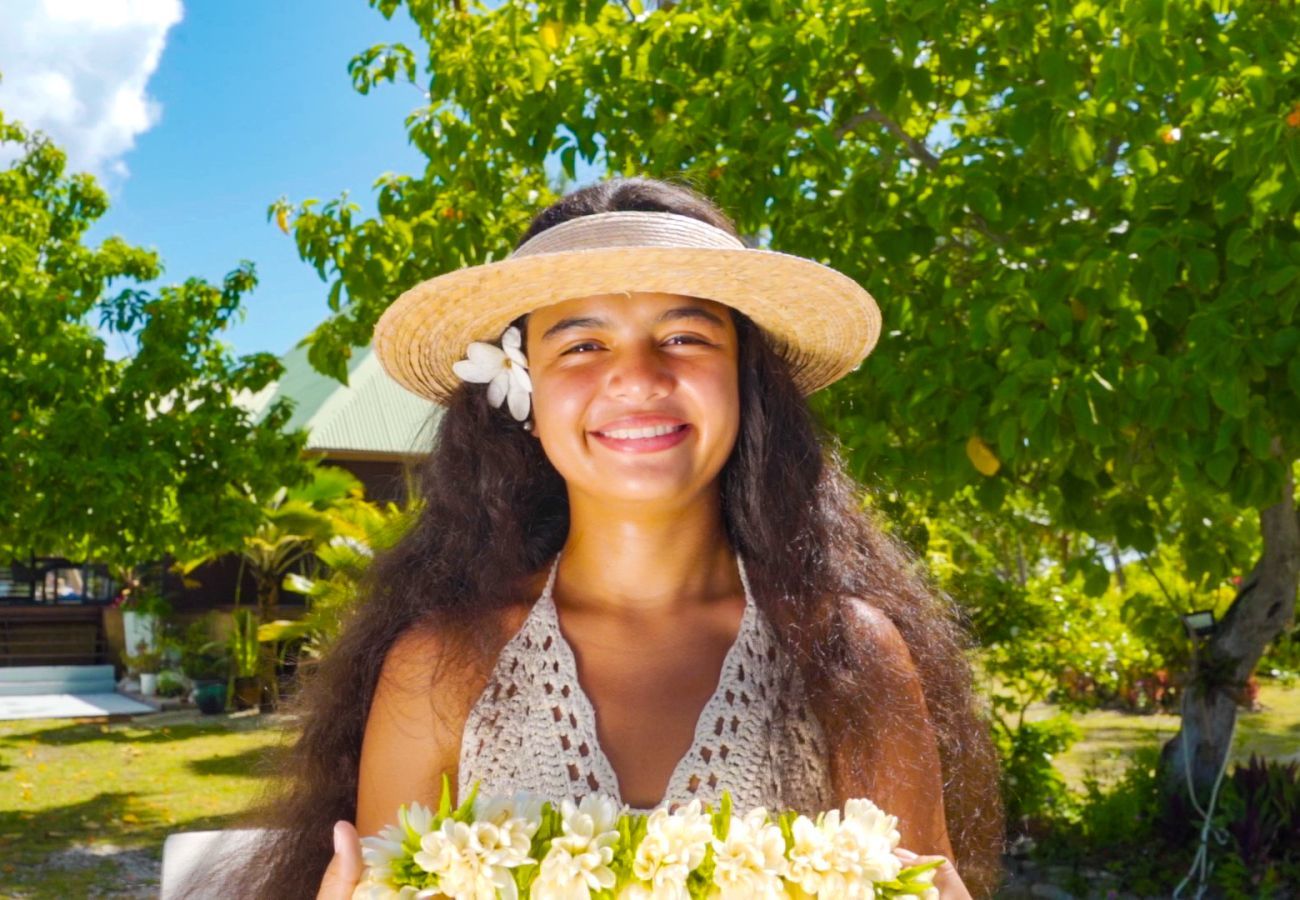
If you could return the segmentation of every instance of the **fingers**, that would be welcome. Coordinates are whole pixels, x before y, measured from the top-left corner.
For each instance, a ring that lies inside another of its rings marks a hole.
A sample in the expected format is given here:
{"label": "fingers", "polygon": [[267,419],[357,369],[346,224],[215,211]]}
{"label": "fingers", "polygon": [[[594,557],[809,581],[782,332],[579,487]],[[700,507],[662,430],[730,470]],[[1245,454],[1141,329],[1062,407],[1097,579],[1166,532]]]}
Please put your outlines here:
{"label": "fingers", "polygon": [[934,860],[941,859],[945,861],[936,869],[933,885],[939,892],[941,900],[971,900],[971,895],[960,878],[952,861],[941,855],[920,855],[899,846],[893,852],[908,866],[919,865]]}
{"label": "fingers", "polygon": [[359,837],[353,825],[346,821],[335,822],[333,836],[335,853],[323,877],[317,896],[317,900],[350,900],[362,873],[362,863],[361,848]]}

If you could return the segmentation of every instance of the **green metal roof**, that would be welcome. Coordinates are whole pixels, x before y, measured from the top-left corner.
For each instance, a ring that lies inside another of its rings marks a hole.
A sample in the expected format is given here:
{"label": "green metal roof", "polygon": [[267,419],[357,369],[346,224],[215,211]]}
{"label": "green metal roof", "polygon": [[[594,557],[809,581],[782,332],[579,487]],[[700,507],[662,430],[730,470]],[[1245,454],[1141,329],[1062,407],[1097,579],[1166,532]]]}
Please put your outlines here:
{"label": "green metal roof", "polygon": [[340,453],[384,456],[409,456],[427,453],[442,408],[405,390],[387,375],[371,347],[354,347],[348,366],[348,386],[315,370],[308,361],[306,347],[296,347],[280,358],[285,368],[282,378],[242,400],[259,421],[273,402],[286,396],[294,403],[287,429],[306,428],[309,432],[306,451],[319,454]]}

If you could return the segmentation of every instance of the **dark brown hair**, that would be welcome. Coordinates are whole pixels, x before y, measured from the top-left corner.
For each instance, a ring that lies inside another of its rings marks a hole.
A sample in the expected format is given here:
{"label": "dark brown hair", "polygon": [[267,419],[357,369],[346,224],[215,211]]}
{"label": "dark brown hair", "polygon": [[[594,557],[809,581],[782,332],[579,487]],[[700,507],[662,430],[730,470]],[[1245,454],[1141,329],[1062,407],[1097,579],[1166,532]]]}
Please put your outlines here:
{"label": "dark brown hair", "polygon": [[[844,471],[837,441],[819,425],[774,346],[748,317],[733,310],[739,341],[741,426],[735,447],[720,475],[725,524],[732,546],[743,555],[754,596],[801,670],[811,703],[839,762],[832,767],[836,798],[873,795],[872,779],[900,777],[872,763],[901,720],[918,712],[871,686],[879,683],[871,652],[846,624],[844,597],[861,597],[889,617],[902,634],[922,678],[925,700],[940,748],[947,827],[962,878],[975,896],[989,894],[999,881],[1003,826],[996,755],[972,689],[968,634],[953,600],[932,587],[915,553],[877,526],[861,501],[861,489]],[[282,776],[251,824],[280,828],[241,875],[245,883],[235,895],[273,898],[312,897],[332,854],[331,826],[338,819],[355,820],[359,761],[369,706],[387,651],[408,629],[434,629],[460,669],[487,668],[506,641],[496,612],[529,599],[519,589],[561,549],[569,526],[565,484],[534,440],[503,409],[489,406],[482,385],[464,384],[451,397],[418,478],[424,506],[418,522],[398,545],[377,557],[367,576],[365,598],[296,699],[300,728],[283,756]],[[708,200],[682,184],[646,178],[607,180],[569,194],[538,214],[521,240],[577,216],[620,210],[668,211],[690,215],[736,235],[735,226]]]}

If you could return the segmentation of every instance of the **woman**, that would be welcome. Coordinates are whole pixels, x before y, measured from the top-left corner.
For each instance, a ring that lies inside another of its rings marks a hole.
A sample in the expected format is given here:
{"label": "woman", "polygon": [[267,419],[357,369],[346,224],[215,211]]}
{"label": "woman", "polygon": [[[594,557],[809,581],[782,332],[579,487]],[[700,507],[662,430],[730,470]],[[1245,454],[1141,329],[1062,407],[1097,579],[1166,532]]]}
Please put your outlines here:
{"label": "woman", "polygon": [[731,222],[708,200],[678,184],[630,177],[570,193],[537,216],[509,261],[452,272],[409,291],[384,314],[374,344],[387,370],[406,387],[447,406],[420,478],[425,508],[410,534],[371,566],[367,598],[302,694],[302,732],[286,757],[288,776],[262,822],[279,829],[247,871],[250,895],[348,897],[359,866],[355,832],[374,833],[412,799],[434,804],[443,771],[463,793],[473,778],[487,791],[520,788],[576,797],[600,789],[636,810],[731,791],[739,806],[830,807],[863,795],[898,817],[903,858],[940,854],[953,860],[936,880],[944,900],[989,892],[997,882],[1002,830],[995,754],[974,705],[963,630],[950,600],[927,586],[913,557],[865,513],[829,436],[820,432],[804,397],[857,367],[880,333],[871,296],[839,273],[800,258],[744,248]]}

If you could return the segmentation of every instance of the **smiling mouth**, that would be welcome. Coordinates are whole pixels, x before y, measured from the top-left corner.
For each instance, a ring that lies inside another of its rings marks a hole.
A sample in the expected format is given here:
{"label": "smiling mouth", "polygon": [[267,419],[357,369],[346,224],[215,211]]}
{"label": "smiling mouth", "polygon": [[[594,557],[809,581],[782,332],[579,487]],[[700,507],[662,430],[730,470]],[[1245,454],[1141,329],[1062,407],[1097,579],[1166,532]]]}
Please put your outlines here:
{"label": "smiling mouth", "polygon": [[665,425],[649,427],[624,429],[612,429],[608,431],[597,431],[593,433],[603,437],[619,440],[641,440],[664,436],[684,430],[688,424],[682,424],[673,426]]}

